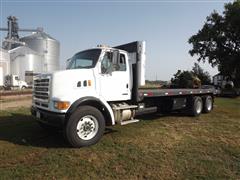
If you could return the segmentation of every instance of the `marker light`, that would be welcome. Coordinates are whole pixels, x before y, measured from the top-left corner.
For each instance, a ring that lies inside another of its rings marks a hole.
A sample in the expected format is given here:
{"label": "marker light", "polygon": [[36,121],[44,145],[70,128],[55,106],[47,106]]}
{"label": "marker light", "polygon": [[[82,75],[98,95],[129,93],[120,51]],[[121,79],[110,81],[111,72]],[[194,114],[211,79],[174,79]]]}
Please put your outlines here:
{"label": "marker light", "polygon": [[88,80],[88,86],[91,86],[92,83],[91,80]]}
{"label": "marker light", "polygon": [[54,108],[60,110],[66,110],[70,105],[70,103],[65,101],[55,101],[54,104]]}

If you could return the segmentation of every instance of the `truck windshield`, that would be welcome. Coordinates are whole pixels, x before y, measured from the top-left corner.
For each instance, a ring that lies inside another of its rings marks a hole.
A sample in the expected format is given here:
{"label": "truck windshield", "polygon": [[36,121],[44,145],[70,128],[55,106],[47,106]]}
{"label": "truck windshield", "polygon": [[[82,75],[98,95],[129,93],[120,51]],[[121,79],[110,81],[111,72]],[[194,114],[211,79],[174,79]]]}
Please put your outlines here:
{"label": "truck windshield", "polygon": [[73,69],[94,68],[97,62],[100,55],[101,51],[100,49],[90,49],[92,50],[88,50],[80,52],[76,54],[72,57],[68,66],[67,69]]}

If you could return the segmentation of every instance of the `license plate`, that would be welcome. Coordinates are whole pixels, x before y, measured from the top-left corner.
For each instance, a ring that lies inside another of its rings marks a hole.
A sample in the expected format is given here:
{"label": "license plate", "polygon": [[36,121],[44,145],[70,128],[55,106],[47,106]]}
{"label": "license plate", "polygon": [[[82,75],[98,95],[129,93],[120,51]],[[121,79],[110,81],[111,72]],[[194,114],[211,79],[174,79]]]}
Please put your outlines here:
{"label": "license plate", "polygon": [[37,111],[36,113],[36,117],[40,119],[41,115],[40,112]]}

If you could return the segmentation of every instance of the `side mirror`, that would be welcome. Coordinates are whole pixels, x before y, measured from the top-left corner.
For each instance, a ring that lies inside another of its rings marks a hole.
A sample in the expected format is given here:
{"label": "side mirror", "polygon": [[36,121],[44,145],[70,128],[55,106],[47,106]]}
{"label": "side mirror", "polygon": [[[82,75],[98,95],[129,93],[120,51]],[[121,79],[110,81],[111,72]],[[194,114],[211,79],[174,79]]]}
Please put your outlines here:
{"label": "side mirror", "polygon": [[113,53],[113,59],[112,57],[113,61],[113,64],[112,71],[116,71],[120,69],[118,68],[120,68],[118,63],[119,55],[120,55],[118,50],[114,50]]}
{"label": "side mirror", "polygon": [[113,62],[112,60],[113,64],[117,64],[119,56],[119,52],[116,50],[113,51],[113,57],[112,58]]}

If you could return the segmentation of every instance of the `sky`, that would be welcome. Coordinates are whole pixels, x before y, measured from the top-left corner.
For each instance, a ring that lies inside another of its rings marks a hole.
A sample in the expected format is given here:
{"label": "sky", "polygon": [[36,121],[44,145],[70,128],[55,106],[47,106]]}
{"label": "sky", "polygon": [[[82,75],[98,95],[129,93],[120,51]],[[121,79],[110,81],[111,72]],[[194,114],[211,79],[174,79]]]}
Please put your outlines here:
{"label": "sky", "polygon": [[[44,31],[56,39],[60,42],[60,60],[61,68],[65,69],[66,60],[79,51],[90,48],[95,47],[99,44],[114,46],[138,40],[146,40],[146,79],[153,80],[170,80],[178,69],[183,70],[190,70],[198,57],[191,57],[188,53],[192,46],[188,43],[188,39],[202,28],[207,16],[215,10],[221,14],[223,10],[224,4],[232,1],[222,0],[128,0],[119,0],[115,1],[101,0],[71,0],[67,1],[61,0],[44,0],[40,1],[28,0],[0,0],[0,27],[7,27],[7,18],[10,14],[19,18],[19,28],[32,28],[43,27]],[[218,72],[217,68],[213,68],[207,63],[200,63],[204,70],[208,71],[210,75],[214,75]],[[0,41],[6,36],[6,32],[0,32]],[[27,35],[23,33],[18,33],[22,36]]]}

